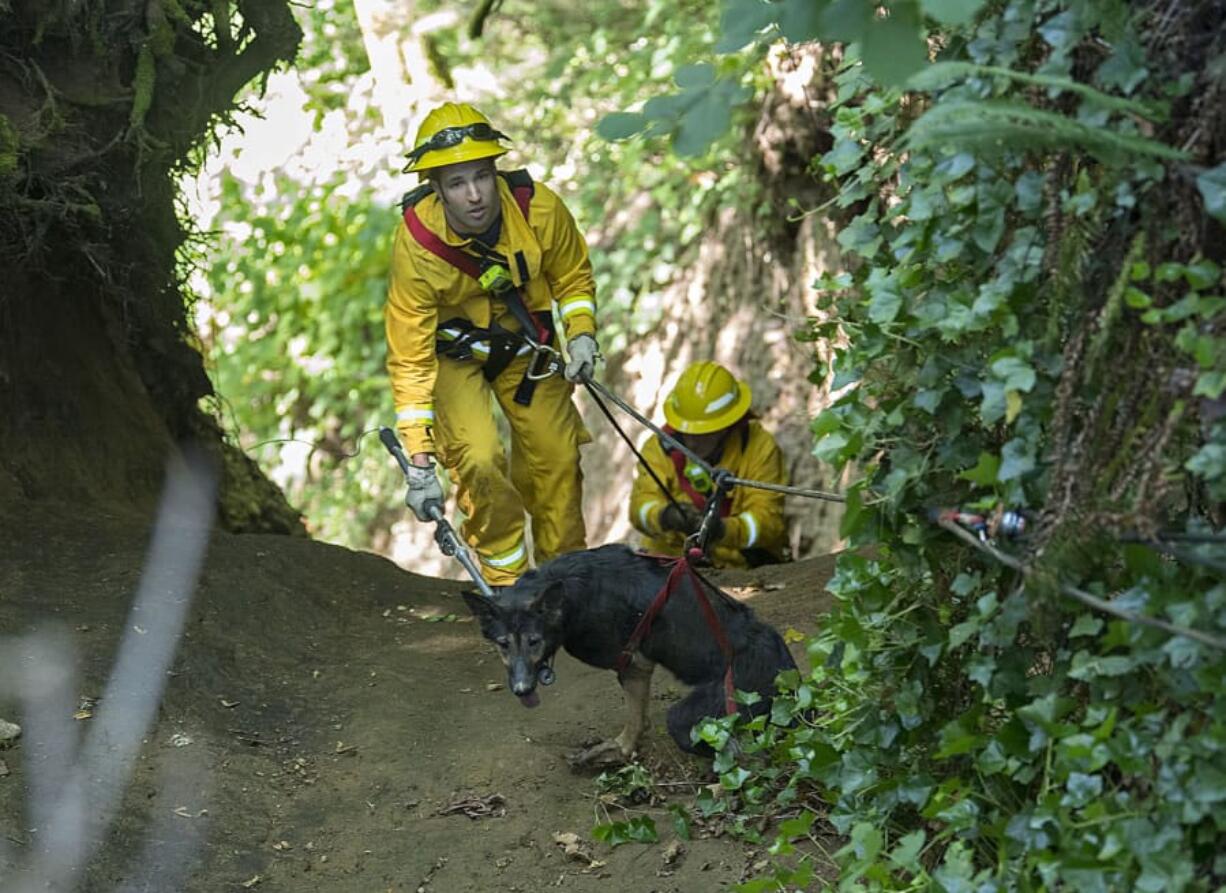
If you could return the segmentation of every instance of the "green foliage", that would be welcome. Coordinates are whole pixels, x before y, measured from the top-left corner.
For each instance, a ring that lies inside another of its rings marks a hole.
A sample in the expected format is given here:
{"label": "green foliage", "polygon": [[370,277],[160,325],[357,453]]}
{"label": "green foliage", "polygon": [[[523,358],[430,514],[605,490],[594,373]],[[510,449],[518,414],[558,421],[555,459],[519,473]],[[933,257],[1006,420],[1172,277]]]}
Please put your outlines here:
{"label": "green foliage", "polygon": [[243,430],[259,432],[267,443],[255,453],[275,470],[283,438],[312,443],[308,465],[311,478],[287,494],[317,529],[338,539],[360,535],[374,523],[386,502],[370,499],[371,481],[388,480],[386,455],[374,448],[352,459],[362,433],[394,415],[384,369],[382,312],[390,238],[386,212],[346,196],[346,179],[340,176],[305,188],[284,177],[275,186],[275,199],[262,209],[247,203],[236,180],[225,178],[222,205],[241,212],[237,220],[224,213],[219,222],[230,232],[229,250],[209,269],[213,292],[227,296],[215,321],[210,358],[218,393],[230,396],[230,408]]}
{"label": "green foliage", "polygon": [[684,157],[702,154],[712,143],[727,131],[731,123],[731,109],[749,99],[753,92],[733,78],[718,78],[713,65],[702,63],[678,69],[675,74],[676,83],[683,91],[677,94],[652,97],[639,113],[614,113],[603,118],[597,127],[597,134],[608,140],[624,139],[642,132],[649,136],[668,134],[672,136],[672,146],[677,155]]}
{"label": "green foliage", "polygon": [[[720,50],[807,32],[852,42],[836,82],[832,147],[813,166],[839,188],[834,207],[848,210],[838,237],[850,263],[815,282],[824,315],[806,336],[838,345],[825,376],[839,396],[813,423],[816,456],[854,474],[841,530],[856,545],[873,545],[873,558],[845,552],[830,586],[837,605],[808,646],[812,672],[785,674],[769,717],[707,720],[692,733],[717,751],[718,791],[700,794],[696,808],[753,841],[762,817],[807,810],[777,826],[770,852],[787,858],[822,816],[848,841],[833,854],[839,890],[1209,890],[1226,876],[1219,845],[1226,827],[1226,656],[1196,640],[1094,614],[1060,594],[1069,580],[1118,607],[1220,635],[1226,628],[1226,594],[1215,544],[1147,546],[1137,534],[1167,523],[1205,532],[1199,511],[1226,495],[1226,420],[1197,424],[1188,403],[1226,394],[1225,298],[1221,271],[1185,233],[1205,231],[1199,209],[1164,202],[1163,192],[1186,177],[1187,154],[1139,122],[1166,122],[1168,99],[1190,89],[1198,73],[1156,75],[1123,5],[1113,1],[889,4],[889,15],[875,18],[863,3],[808,4],[819,13],[799,24],[799,5],[734,0],[725,6]],[[1029,576],[970,555],[925,518],[931,505],[989,511],[1003,505],[1030,512],[1031,537],[1013,545]],[[889,59],[883,46],[908,53],[911,7],[954,29],[938,36],[943,59],[908,82],[921,96],[893,89],[911,63]],[[1196,176],[1205,213],[1221,217],[1224,193],[1219,166]],[[785,889],[783,868],[741,886],[743,890]],[[1101,48],[1090,66],[1078,52],[1091,43]]]}
{"label": "green foliage", "polygon": [[1196,182],[1208,213],[1222,223],[1226,223],[1226,161],[1211,170],[1207,170],[1197,176]]}
{"label": "green foliage", "polygon": [[626,821],[616,821],[595,826],[592,830],[592,835],[595,840],[606,843],[613,847],[628,843],[654,843],[659,840],[654,821],[650,816],[635,816]]}

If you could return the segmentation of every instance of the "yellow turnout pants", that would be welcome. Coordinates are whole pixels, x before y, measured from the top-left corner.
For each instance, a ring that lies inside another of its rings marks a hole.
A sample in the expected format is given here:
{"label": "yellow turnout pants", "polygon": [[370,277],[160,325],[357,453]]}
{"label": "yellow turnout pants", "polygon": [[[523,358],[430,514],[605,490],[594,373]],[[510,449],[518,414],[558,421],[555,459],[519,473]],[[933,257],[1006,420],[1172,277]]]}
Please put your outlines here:
{"label": "yellow turnout pants", "polygon": [[[582,484],[578,447],[591,439],[571,399],[572,385],[559,374],[538,382],[529,407],[512,400],[533,355],[517,357],[492,383],[485,380],[480,363],[440,357],[434,393],[435,418],[434,437],[439,462],[446,468],[457,490],[458,507],[466,517],[460,532],[480,558],[483,574],[490,585],[511,585],[529,566],[525,537],[525,513],[531,517],[535,557],[537,564],[563,553],[586,548],[586,536],[581,504]],[[497,400],[511,427],[510,462],[499,437],[491,400]]]}

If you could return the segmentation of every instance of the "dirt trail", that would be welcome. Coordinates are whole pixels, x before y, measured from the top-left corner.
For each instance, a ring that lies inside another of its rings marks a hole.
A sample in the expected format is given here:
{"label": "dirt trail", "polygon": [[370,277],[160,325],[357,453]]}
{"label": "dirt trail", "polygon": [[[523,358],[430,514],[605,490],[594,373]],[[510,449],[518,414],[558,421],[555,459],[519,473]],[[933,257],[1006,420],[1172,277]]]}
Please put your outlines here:
{"label": "dirt trail", "polygon": [[[723,889],[742,878],[760,855],[727,838],[694,839],[671,865],[663,856],[674,835],[666,804],[647,807],[661,833],[658,845],[589,846],[601,868],[567,857],[553,839],[554,832],[573,832],[586,841],[593,825],[606,819],[590,775],[573,774],[564,756],[589,738],[614,734],[621,726],[621,696],[613,675],[559,656],[556,681],[537,710],[526,710],[504,690],[501,664],[479,636],[458,595],[461,584],[409,574],[378,556],[286,537],[215,534],[155,727],[146,741],[119,820],[89,871],[84,888],[208,891],[536,891],[551,887],[581,891],[702,891]],[[69,518],[49,511],[0,521],[0,633],[10,635],[57,627],[69,631],[79,661],[81,698],[100,695],[141,571],[149,534],[141,521],[117,517]],[[833,563],[828,558],[720,578],[774,625],[811,631],[829,600],[821,590]],[[0,754],[10,773],[0,778],[0,883],[20,878],[40,832],[30,829],[26,811],[31,769],[21,745]],[[709,781],[706,762],[679,754],[662,728],[664,701],[681,691],[661,672],[641,760],[685,803],[693,782]],[[0,700],[0,716],[17,720],[17,704]]]}

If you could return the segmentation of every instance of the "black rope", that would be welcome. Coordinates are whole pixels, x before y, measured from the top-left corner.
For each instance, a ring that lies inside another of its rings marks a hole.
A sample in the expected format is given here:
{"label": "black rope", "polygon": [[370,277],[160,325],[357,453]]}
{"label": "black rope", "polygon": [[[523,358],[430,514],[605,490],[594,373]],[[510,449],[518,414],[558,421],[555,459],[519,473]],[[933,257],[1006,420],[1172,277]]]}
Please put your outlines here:
{"label": "black rope", "polygon": [[658,486],[671,505],[681,511],[681,506],[629,437],[617,422],[605,403],[599,397],[590,380],[584,380],[583,384],[594,401],[612,426],[627,444],[636,457],[638,461]]}

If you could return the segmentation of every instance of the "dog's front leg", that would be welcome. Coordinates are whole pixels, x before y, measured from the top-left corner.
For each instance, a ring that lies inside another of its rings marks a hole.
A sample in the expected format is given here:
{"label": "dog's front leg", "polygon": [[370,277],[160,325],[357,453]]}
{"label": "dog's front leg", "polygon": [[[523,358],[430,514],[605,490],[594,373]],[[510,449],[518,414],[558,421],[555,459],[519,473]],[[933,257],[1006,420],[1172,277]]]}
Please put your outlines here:
{"label": "dog's front leg", "polygon": [[627,669],[619,675],[619,682],[626,697],[627,717],[625,727],[615,740],[623,758],[628,760],[636,750],[639,739],[646,725],[652,675],[656,664],[637,652]]}
{"label": "dog's front leg", "polygon": [[632,758],[647,721],[651,679],[655,663],[636,653],[631,664],[619,676],[619,682],[626,697],[627,715],[625,727],[616,738],[607,739],[569,756],[568,761],[572,767],[581,768],[605,767],[624,764]]}

